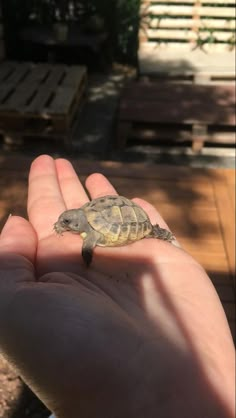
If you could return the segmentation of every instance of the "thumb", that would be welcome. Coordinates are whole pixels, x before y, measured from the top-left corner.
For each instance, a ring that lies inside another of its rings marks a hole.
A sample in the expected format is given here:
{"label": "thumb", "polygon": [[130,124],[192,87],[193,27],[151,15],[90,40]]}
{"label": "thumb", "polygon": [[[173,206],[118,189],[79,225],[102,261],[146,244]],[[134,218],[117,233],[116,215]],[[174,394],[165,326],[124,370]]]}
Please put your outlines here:
{"label": "thumb", "polygon": [[33,264],[36,253],[37,245],[37,241],[36,234],[30,223],[23,218],[14,216],[8,218],[6,223],[2,230],[0,237],[0,311],[8,302],[9,297],[15,293],[18,289],[19,284],[34,280],[34,268]]}
{"label": "thumb", "polygon": [[27,283],[34,282],[35,279],[33,262],[35,257],[37,246],[37,239],[34,230],[28,221],[23,218],[14,216],[8,218],[6,223],[2,230],[0,237],[0,327],[1,331],[0,338],[1,345],[2,343],[8,327],[8,320],[7,320],[9,311],[14,310],[14,299],[19,290]]}
{"label": "thumb", "polygon": [[0,257],[4,258],[8,254],[14,254],[22,257],[33,263],[35,258],[37,246],[37,237],[35,232],[31,224],[25,219],[21,217],[15,216],[10,216],[6,222],[4,226],[0,235]]}

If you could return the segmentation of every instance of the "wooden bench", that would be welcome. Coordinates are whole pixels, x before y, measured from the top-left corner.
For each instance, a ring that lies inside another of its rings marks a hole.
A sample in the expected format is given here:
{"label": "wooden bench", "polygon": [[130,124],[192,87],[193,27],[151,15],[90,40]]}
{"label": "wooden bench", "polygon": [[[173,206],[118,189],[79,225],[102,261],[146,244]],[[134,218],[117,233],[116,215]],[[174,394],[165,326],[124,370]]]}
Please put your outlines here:
{"label": "wooden bench", "polygon": [[124,149],[130,136],[134,137],[137,143],[139,139],[152,141],[153,140],[191,141],[193,150],[198,151],[202,148],[205,142],[220,142],[231,144],[235,142],[235,89],[233,85],[224,85],[204,86],[191,84],[187,84],[151,82],[140,82],[132,82],[125,88],[121,97],[118,115],[117,138],[117,145],[118,149]]}
{"label": "wooden bench", "polygon": [[0,132],[3,134],[6,141],[10,140],[17,141],[17,139],[26,136],[36,136],[40,137],[45,136],[51,138],[62,139],[66,145],[70,144],[70,134],[72,129],[74,117],[82,98],[86,85],[86,68],[82,66],[74,66],[42,64],[33,64],[28,62],[18,63],[6,61],[0,64]]}

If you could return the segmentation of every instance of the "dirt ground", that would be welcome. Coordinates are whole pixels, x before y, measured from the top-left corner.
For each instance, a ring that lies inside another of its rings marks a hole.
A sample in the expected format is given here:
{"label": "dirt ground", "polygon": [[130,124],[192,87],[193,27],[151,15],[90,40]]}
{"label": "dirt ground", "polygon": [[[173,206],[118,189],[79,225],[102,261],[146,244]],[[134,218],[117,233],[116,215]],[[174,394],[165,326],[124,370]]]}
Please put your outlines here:
{"label": "dirt ground", "polygon": [[10,365],[4,357],[0,354],[0,418],[48,418],[49,412],[45,406],[42,403],[30,390],[22,381],[15,370]]}

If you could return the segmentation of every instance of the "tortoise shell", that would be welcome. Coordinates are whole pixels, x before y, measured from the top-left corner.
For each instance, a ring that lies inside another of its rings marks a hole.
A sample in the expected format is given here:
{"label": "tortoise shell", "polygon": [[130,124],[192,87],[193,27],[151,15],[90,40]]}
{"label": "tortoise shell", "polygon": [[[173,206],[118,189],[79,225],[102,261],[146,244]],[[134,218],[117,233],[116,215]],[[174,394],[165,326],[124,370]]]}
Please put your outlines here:
{"label": "tortoise shell", "polygon": [[142,239],[152,231],[152,225],[147,215],[142,208],[132,201],[122,196],[104,196],[106,197],[97,198],[86,204],[81,208],[84,212],[88,222],[92,229],[102,235],[102,239],[98,241],[97,245],[106,246],[113,246],[124,245],[128,243]]}
{"label": "tortoise shell", "polygon": [[92,260],[93,248],[96,246],[120,246],[125,245],[143,238],[155,238],[171,242],[174,238],[171,232],[157,225],[152,225],[148,216],[142,208],[134,202],[122,196],[107,196],[97,198],[77,209],[73,209],[67,210],[60,215],[57,222],[54,225],[54,230],[59,234],[68,231],[80,234],[83,240],[82,251],[82,256],[87,266],[89,266]]}

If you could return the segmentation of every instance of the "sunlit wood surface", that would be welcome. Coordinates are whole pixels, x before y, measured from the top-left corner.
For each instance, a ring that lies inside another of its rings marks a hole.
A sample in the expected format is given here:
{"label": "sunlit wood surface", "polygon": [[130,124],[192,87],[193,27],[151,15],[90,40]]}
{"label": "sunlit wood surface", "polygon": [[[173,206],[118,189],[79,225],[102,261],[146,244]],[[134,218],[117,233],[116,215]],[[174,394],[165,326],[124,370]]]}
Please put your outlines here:
{"label": "sunlit wood surface", "polygon": [[[235,187],[234,170],[226,169],[200,169],[170,166],[118,163],[78,160],[72,161],[78,173],[84,178],[92,172],[101,172],[107,176],[115,186],[119,193],[128,197],[141,197],[147,200],[155,206],[165,219],[184,248],[204,266],[216,288],[226,313],[233,334],[235,330],[235,301],[233,284],[235,269],[235,197],[234,193]],[[0,226],[2,226],[9,213],[26,216],[27,176],[32,159],[18,156],[0,156]]]}

